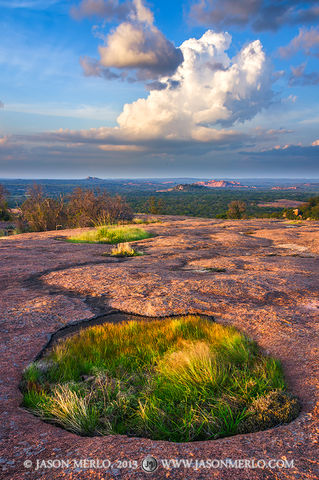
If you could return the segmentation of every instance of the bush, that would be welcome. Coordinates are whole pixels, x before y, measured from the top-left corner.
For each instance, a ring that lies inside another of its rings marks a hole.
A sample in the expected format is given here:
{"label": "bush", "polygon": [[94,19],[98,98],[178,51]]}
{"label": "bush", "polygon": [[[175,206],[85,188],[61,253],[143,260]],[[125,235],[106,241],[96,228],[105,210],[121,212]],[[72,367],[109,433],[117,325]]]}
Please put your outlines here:
{"label": "bush", "polygon": [[132,248],[129,244],[130,243],[124,242],[126,243],[121,243],[119,244],[111,250],[111,256],[120,257],[130,257],[137,256],[141,255],[141,253]]}
{"label": "bush", "polygon": [[302,218],[305,219],[309,218],[312,219],[319,220],[319,196],[310,198],[303,206],[302,204],[301,209],[300,207]]}
{"label": "bush", "polygon": [[38,184],[27,190],[27,199],[21,206],[21,214],[18,219],[19,224],[18,231],[40,231],[53,230],[59,228],[87,227],[99,225],[112,224],[118,222],[132,221],[133,217],[133,213],[131,208],[121,196],[112,197],[105,192],[97,192],[76,188],[67,198],[61,195],[57,198],[52,198],[44,196],[42,188]]}
{"label": "bush", "polygon": [[319,220],[319,196],[311,197],[307,202],[303,204],[298,208],[294,209],[292,208],[283,210],[283,216],[288,219],[295,220],[299,218],[307,220],[305,219]]}
{"label": "bush", "polygon": [[131,221],[133,218],[133,211],[123,198],[119,195],[112,197],[105,192],[89,190],[89,189],[76,188],[69,197],[67,210],[69,226],[76,227],[82,227],[102,225],[111,224],[119,222]]}
{"label": "bush", "polygon": [[26,221],[32,231],[43,231],[56,229],[58,225],[62,225],[62,227],[67,227],[67,218],[64,197],[62,196],[56,199],[45,197],[41,186],[35,184],[27,190],[27,199],[21,206],[21,213],[22,215],[21,222]]}

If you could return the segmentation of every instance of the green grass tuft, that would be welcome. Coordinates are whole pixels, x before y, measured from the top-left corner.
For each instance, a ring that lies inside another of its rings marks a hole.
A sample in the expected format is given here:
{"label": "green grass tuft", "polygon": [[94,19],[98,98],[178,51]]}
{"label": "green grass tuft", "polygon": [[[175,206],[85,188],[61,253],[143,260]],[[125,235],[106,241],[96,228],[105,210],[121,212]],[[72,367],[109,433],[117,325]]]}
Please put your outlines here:
{"label": "green grass tuft", "polygon": [[128,257],[141,256],[144,254],[143,253],[132,248],[129,244],[130,243],[124,242],[126,243],[121,243],[112,248],[111,253],[104,253],[103,255],[107,256],[122,257]]}
{"label": "green grass tuft", "polygon": [[133,224],[148,224],[159,223],[163,223],[162,220],[159,219],[155,217],[145,217],[143,218],[135,217],[132,221]]}
{"label": "green grass tuft", "polygon": [[113,227],[105,226],[101,226],[92,231],[89,231],[77,236],[67,238],[67,241],[74,243],[98,243],[117,244],[125,242],[129,242],[139,240],[141,240],[152,237],[152,234],[141,228],[133,227],[129,226]]}
{"label": "green grass tuft", "polygon": [[22,384],[24,395],[24,406],[38,415],[81,435],[112,434],[138,435],[150,438],[179,442],[210,439],[259,430],[290,421],[299,414],[299,401],[288,393],[280,363],[271,357],[263,356],[257,345],[234,328],[223,326],[197,315],[150,321],[134,321],[118,324],[106,324],[87,328],[55,345],[42,360],[34,363],[26,369]]}

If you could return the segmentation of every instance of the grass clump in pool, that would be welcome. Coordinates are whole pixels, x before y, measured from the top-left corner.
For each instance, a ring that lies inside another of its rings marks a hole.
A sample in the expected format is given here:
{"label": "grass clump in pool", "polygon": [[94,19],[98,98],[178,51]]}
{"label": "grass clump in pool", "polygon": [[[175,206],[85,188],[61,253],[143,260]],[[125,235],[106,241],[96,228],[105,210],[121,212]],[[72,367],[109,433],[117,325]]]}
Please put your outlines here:
{"label": "grass clump in pool", "polygon": [[58,343],[39,361],[33,363],[25,370],[21,386],[24,394],[23,405],[34,413],[67,429],[83,435],[98,435],[121,434],[180,442],[210,439],[260,430],[291,421],[299,414],[299,401],[288,392],[280,363],[272,357],[262,355],[257,345],[234,328],[223,326],[198,315],[150,321],[133,321],[117,324],[107,324],[88,328]]}
{"label": "grass clump in pool", "polygon": [[67,238],[67,241],[74,243],[99,243],[116,244],[133,241],[140,240],[152,237],[152,234],[141,228],[129,226],[101,226],[92,231],[89,231],[79,235]]}

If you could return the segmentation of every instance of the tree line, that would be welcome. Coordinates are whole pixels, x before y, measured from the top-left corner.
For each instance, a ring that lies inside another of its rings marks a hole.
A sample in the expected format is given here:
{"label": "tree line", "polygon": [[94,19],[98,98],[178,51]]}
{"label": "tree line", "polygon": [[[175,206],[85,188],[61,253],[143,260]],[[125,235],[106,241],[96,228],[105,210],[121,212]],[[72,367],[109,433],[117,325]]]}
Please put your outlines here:
{"label": "tree line", "polygon": [[0,185],[0,218],[9,220],[12,219],[16,222],[19,231],[43,231],[68,228],[87,227],[131,221],[134,216],[133,211],[124,198],[119,195],[112,196],[105,191],[76,188],[68,195],[60,195],[56,198],[52,198],[45,195],[41,186],[36,184],[27,190],[26,199],[21,205],[15,214],[15,218],[10,217],[10,213],[7,207],[6,195],[4,188]]}
{"label": "tree line", "polygon": [[206,195],[194,194],[180,196],[176,195],[166,195],[164,200],[160,196],[129,195],[128,201],[119,195],[112,196],[106,191],[88,189],[77,187],[70,193],[53,197],[44,194],[42,187],[36,183],[26,191],[26,200],[16,209],[12,211],[8,206],[8,193],[0,183],[0,221],[13,221],[19,232],[32,231],[41,231],[68,228],[97,226],[97,225],[118,223],[131,221],[134,217],[133,210],[153,214],[204,216],[219,218],[232,218],[236,219],[265,216],[280,218],[284,215],[288,218],[315,219],[319,220],[319,197],[317,196],[311,198],[299,207],[297,215],[296,209],[272,210],[268,213],[261,213],[253,205],[257,201],[248,203],[243,200],[231,200],[230,193],[214,198]]}
{"label": "tree line", "polygon": [[314,197],[310,197],[308,201],[296,209],[291,208],[289,209],[285,209],[284,212],[285,217],[291,219],[301,218],[302,219],[310,219],[319,220],[319,195]]}

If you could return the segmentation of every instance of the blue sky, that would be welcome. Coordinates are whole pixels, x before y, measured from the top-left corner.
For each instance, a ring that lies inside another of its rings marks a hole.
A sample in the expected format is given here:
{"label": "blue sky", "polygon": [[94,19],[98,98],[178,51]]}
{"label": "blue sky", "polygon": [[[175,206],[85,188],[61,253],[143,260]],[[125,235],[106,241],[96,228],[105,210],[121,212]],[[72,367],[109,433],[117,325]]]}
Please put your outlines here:
{"label": "blue sky", "polygon": [[0,0],[0,177],[39,178],[79,178],[89,175],[108,177],[192,176],[203,177],[319,177],[319,27],[319,1],[300,2],[296,0],[201,0],[144,2],[140,0]]}

